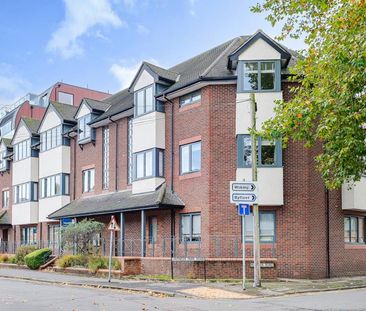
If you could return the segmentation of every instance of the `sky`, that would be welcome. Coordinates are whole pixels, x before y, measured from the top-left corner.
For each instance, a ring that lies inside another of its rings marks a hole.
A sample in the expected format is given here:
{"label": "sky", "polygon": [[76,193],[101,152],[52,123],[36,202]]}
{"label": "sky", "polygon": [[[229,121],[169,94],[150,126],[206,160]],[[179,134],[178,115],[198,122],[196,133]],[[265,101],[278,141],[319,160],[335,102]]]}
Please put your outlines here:
{"label": "sky", "polygon": [[[114,93],[128,86],[142,61],[145,60],[167,68],[240,35],[250,35],[260,28],[272,37],[280,34],[280,27],[273,28],[265,18],[265,14],[253,14],[249,8],[259,0],[82,0],[2,0],[0,14],[0,106],[12,103],[29,92],[37,94],[59,81],[111,93]],[[296,50],[305,47],[302,41],[289,40],[282,42],[288,47]]]}

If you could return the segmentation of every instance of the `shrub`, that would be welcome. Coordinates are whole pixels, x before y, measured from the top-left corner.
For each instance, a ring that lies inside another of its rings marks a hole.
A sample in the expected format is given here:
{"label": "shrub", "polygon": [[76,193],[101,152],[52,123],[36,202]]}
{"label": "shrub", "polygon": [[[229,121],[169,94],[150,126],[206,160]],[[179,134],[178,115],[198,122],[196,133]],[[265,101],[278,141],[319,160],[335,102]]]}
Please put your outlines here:
{"label": "shrub", "polygon": [[0,263],[5,263],[9,261],[9,256],[7,254],[3,254],[1,255],[0,256]]}
{"label": "shrub", "polygon": [[49,248],[45,248],[37,250],[26,255],[24,258],[26,265],[31,269],[35,270],[47,262],[52,252]]}
{"label": "shrub", "polygon": [[25,256],[30,253],[36,250],[38,248],[35,246],[20,246],[16,251],[15,259],[14,259],[16,264],[20,265],[24,265],[25,264],[24,259]]}
{"label": "shrub", "polygon": [[89,255],[98,253],[98,248],[93,243],[97,237],[101,234],[105,226],[103,223],[92,220],[87,220],[85,219],[77,223],[71,224],[65,228],[62,234],[63,238],[67,248],[75,250],[78,254]]}
{"label": "shrub", "polygon": [[79,266],[85,267],[87,264],[87,257],[83,255],[64,255],[56,261],[56,265],[59,267],[63,268]]}
{"label": "shrub", "polygon": [[[89,256],[88,264],[88,268],[94,273],[95,273],[100,269],[108,269],[109,265],[109,261],[108,257],[94,256],[90,257]],[[121,264],[119,260],[115,259],[112,258],[112,269],[115,270],[120,270],[121,268]]]}
{"label": "shrub", "polygon": [[16,261],[16,257],[15,256],[11,256],[9,260],[9,263],[14,264],[18,263]]}

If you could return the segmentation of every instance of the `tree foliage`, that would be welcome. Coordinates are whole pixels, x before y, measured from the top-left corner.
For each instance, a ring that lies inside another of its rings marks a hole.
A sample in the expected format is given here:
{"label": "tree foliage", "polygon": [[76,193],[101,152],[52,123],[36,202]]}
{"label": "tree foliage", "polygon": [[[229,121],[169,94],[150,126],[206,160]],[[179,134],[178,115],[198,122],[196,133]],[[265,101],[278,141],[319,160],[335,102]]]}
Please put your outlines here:
{"label": "tree foliage", "polygon": [[63,239],[63,243],[66,243],[66,247],[68,247],[76,251],[77,254],[87,255],[92,254],[97,251],[94,243],[97,237],[100,235],[104,228],[104,224],[93,220],[85,219],[79,222],[71,224],[65,228],[62,234]]}
{"label": "tree foliage", "polygon": [[302,141],[308,146],[312,146],[317,142],[322,142],[322,152],[316,156],[317,166],[328,188],[333,189],[340,187],[343,183],[358,181],[366,170],[366,31],[366,0],[265,0],[263,4],[258,4],[251,9],[255,12],[268,12],[267,18],[272,24],[283,23],[282,32],[279,39],[289,36],[293,38],[304,36],[308,49],[302,52],[303,56],[294,67],[292,81],[298,81],[300,85],[292,89],[294,97],[288,102],[276,102],[276,116],[264,124],[262,135],[274,138],[281,138],[285,146],[290,139]]}

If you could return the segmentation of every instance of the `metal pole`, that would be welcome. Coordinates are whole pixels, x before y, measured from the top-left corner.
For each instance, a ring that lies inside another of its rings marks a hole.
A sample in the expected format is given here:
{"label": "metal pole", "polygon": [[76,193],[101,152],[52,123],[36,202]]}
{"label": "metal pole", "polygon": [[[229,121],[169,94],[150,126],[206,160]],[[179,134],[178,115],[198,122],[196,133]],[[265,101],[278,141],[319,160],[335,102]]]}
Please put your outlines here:
{"label": "metal pole", "polygon": [[[254,251],[254,280],[253,287],[260,287],[261,285],[260,257],[260,253],[259,220],[259,211],[258,204],[253,204],[253,235],[254,241],[253,245]],[[257,138],[255,133],[256,129],[256,107],[255,96],[253,92],[250,96],[251,102],[251,111],[252,131],[251,135],[252,155],[252,181],[257,182]]]}
{"label": "metal pole", "polygon": [[125,227],[124,214],[122,211],[120,214],[120,256],[125,256]]}
{"label": "metal pole", "polygon": [[111,282],[111,276],[112,260],[112,256],[113,240],[114,230],[110,230],[110,243],[109,260],[109,267],[108,278],[108,282]]}
{"label": "metal pole", "polygon": [[242,271],[242,287],[244,291],[246,289],[245,285],[246,277],[246,258],[245,241],[245,217],[243,214],[242,219]]}

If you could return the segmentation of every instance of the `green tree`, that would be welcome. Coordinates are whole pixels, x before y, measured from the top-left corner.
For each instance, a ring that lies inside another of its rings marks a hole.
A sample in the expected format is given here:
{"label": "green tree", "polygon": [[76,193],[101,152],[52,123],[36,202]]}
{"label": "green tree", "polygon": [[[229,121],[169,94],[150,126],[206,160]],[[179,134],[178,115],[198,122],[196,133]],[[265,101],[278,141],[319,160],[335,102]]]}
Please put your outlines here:
{"label": "green tree", "polygon": [[293,88],[294,98],[288,102],[276,102],[276,116],[272,119],[265,123],[262,134],[269,137],[282,139],[284,146],[291,140],[303,141],[308,148],[318,142],[322,143],[323,149],[316,157],[317,166],[327,187],[332,190],[339,187],[345,182],[359,181],[366,170],[366,39],[366,0],[265,0],[262,4],[258,4],[251,10],[255,12],[266,12],[268,21],[273,25],[283,23],[282,32],[278,39],[282,39],[288,36],[295,38],[304,37],[308,47],[307,51],[302,51],[302,57],[292,70],[293,76],[290,80],[300,82],[298,86]]}
{"label": "green tree", "polygon": [[81,221],[70,225],[65,228],[62,233],[63,243],[65,243],[67,248],[75,250],[77,254],[87,255],[96,253],[98,251],[97,247],[94,242],[95,242],[96,238],[100,235],[104,228],[104,224],[93,220],[87,220],[85,219]]}

